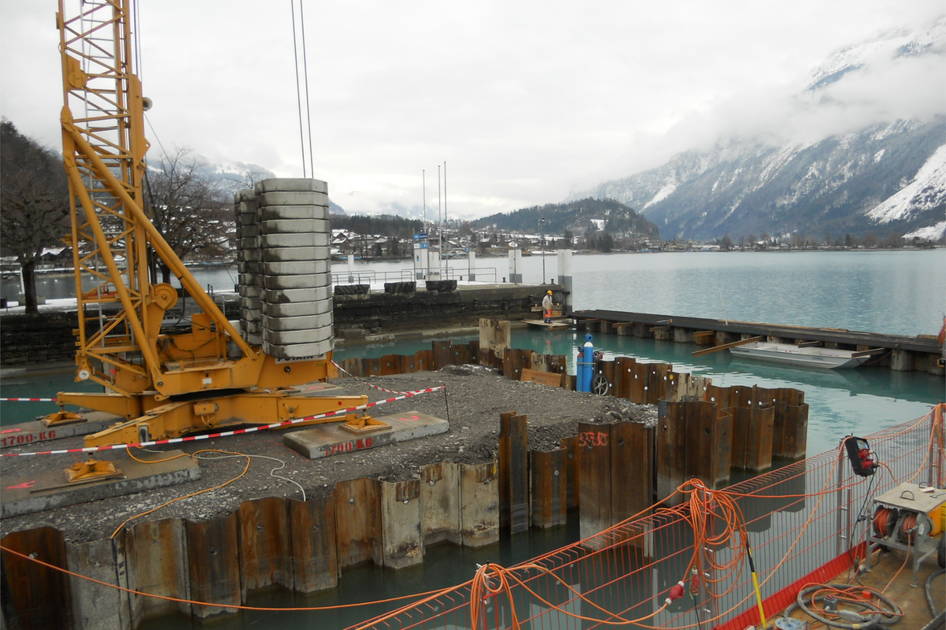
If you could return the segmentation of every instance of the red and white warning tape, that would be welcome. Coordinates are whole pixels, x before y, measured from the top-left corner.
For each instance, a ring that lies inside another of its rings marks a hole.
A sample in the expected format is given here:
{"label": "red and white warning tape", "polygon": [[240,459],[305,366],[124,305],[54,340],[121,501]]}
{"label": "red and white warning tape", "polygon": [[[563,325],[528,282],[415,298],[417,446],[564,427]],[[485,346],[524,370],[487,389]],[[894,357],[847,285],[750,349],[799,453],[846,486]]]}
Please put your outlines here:
{"label": "red and white warning tape", "polygon": [[388,389],[371,383],[361,378],[354,375],[346,370],[334,360],[333,363],[338,370],[350,377],[360,381],[369,387],[383,392],[395,394],[402,394],[406,392]]}
{"label": "red and white warning tape", "polygon": [[403,393],[402,395],[357,406],[316,415],[302,417],[274,423],[227,431],[135,443],[129,443],[77,448],[17,453],[6,452],[0,453],[0,457],[6,457],[44,455],[54,455],[74,453],[83,453],[122,449],[129,447],[137,448],[197,441],[240,435],[284,427],[309,421],[354,412],[445,389],[444,385]]}
{"label": "red and white warning tape", "polygon": [[0,402],[56,402],[56,398],[22,397],[0,397]]}

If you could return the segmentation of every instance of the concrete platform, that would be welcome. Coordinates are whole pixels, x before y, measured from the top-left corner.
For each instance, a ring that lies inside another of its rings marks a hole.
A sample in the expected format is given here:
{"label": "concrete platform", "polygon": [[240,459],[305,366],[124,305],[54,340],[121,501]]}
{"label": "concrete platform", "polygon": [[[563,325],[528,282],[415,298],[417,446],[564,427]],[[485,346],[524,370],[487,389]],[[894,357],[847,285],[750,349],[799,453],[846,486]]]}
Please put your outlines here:
{"label": "concrete platform", "polygon": [[5,426],[0,426],[0,448],[5,448],[26,445],[69,437],[85,435],[100,431],[117,421],[115,417],[97,412],[86,413],[87,418],[86,422],[79,422],[48,427],[41,421],[37,420]]}
{"label": "concrete platform", "polygon": [[360,436],[355,436],[341,428],[340,423],[327,424],[285,434],[283,438],[284,444],[311,459],[317,459],[333,455],[368,449],[447,432],[449,428],[448,421],[415,411],[406,411],[402,413],[376,417],[376,418],[391,425],[390,429]]}
{"label": "concrete platform", "polygon": [[[99,458],[113,461],[121,473],[122,477],[69,484],[63,470],[72,460],[50,459],[50,468],[33,479],[20,479],[4,474],[2,497],[0,504],[0,518],[4,518],[145,491],[150,489],[179,484],[200,478],[199,464],[189,456],[162,463],[144,464],[119,455],[100,455]],[[172,450],[162,454],[162,458],[182,452]]]}

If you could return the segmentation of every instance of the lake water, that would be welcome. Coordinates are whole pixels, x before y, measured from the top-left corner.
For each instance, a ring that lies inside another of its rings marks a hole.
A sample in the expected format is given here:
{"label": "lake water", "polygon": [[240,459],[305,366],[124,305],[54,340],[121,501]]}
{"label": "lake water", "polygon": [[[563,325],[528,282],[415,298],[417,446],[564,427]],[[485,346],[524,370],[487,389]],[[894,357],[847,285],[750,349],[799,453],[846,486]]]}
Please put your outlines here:
{"label": "lake water", "polygon": [[[626,254],[573,257],[574,305],[576,309],[608,309],[845,328],[908,335],[937,333],[946,304],[946,251]],[[596,347],[646,360],[673,362],[675,369],[709,375],[718,386],[738,384],[803,389],[809,406],[809,454],[832,448],[845,433],[866,434],[925,413],[932,404],[946,399],[944,379],[921,373],[899,373],[880,368],[820,372],[738,360],[723,352],[692,358],[693,346],[610,335],[594,335]],[[506,563],[531,556],[574,539],[573,527],[518,536],[481,550],[463,550],[447,545],[428,550],[425,565],[399,572],[366,567],[344,572],[338,589],[308,596],[272,591],[255,595],[251,603],[274,606],[331,604],[383,598],[462,581],[473,575],[475,563],[493,559]],[[213,626],[226,630],[279,625],[287,630],[315,627],[339,627],[370,616],[368,610],[333,613],[250,613],[222,619]],[[47,396],[63,389],[78,390],[69,373],[7,373],[0,381],[3,396]],[[512,346],[570,356],[581,340],[576,333],[516,330]],[[336,355],[374,357],[392,353],[410,353],[429,346],[429,340],[340,347]],[[0,402],[0,422],[7,425],[46,411],[53,405]],[[218,288],[232,286],[233,271],[225,268],[201,269],[199,279]],[[148,630],[201,627],[187,618],[173,616],[146,623]],[[525,257],[525,282],[539,282],[542,276],[541,256]],[[355,264],[358,271],[395,271],[406,268],[404,263]],[[509,276],[505,259],[482,259],[477,266],[495,266],[498,277]],[[547,278],[558,276],[554,256],[545,260]],[[466,261],[450,261],[459,270],[465,269]],[[346,270],[345,264],[333,266],[334,271]]]}
{"label": "lake water", "polygon": [[[766,252],[624,254],[573,256],[573,304],[576,309],[607,309],[775,323],[843,328],[893,334],[937,334],[946,308],[946,250]],[[195,275],[202,284],[218,290],[231,290],[238,276],[232,266],[196,268]],[[74,293],[71,276],[40,276],[38,292],[48,298],[71,297]],[[354,274],[394,274],[405,272],[404,280],[410,278],[410,261],[354,263]],[[506,258],[482,258],[477,260],[478,279],[502,281],[510,276]],[[543,256],[523,257],[524,282],[539,283],[543,276]],[[15,278],[4,278],[1,295],[14,299],[19,282]],[[544,258],[546,280],[559,277],[555,255]],[[448,262],[459,276],[468,274],[468,261],[455,259]],[[331,270],[342,274],[349,269],[346,263],[334,263]]]}

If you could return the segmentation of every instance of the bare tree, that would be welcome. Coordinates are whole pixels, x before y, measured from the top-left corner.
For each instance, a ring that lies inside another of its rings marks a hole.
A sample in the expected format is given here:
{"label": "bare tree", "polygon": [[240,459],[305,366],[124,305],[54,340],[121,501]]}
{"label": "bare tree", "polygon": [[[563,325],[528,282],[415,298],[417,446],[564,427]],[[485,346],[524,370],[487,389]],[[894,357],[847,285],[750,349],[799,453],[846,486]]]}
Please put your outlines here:
{"label": "bare tree", "polygon": [[[181,259],[199,256],[208,257],[223,256],[229,248],[229,236],[232,218],[222,190],[202,169],[202,164],[188,149],[179,149],[159,163],[157,168],[149,171],[147,179],[149,211],[153,223]],[[161,263],[162,282],[170,282],[170,269]]]}
{"label": "bare tree", "polygon": [[35,282],[35,266],[46,248],[62,244],[70,229],[67,185],[61,159],[56,153],[39,145],[36,141],[19,133],[11,122],[4,120],[0,122],[0,221],[2,236],[0,247],[4,255],[14,255],[21,268],[25,297],[26,313],[38,312]]}

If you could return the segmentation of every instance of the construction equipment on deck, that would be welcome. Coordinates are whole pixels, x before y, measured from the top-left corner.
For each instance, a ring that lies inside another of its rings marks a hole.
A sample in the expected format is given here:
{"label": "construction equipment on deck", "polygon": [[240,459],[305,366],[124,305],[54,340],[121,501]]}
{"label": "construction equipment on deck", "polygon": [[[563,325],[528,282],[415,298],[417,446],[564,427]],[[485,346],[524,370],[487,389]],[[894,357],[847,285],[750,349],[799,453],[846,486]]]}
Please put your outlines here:
{"label": "construction equipment on deck", "polygon": [[[60,37],[64,104],[61,113],[63,155],[70,193],[71,233],[66,239],[73,256],[78,322],[75,360],[77,381],[93,381],[105,387],[105,393],[59,393],[56,401],[113,414],[125,420],[85,438],[86,446],[141,442],[237,424],[269,423],[352,408],[367,403],[367,396],[304,396],[292,387],[337,376],[330,350],[318,356],[287,360],[268,355],[260,346],[248,343],[201,286],[150,220],[144,208],[145,155],[149,146],[144,133],[144,110],[150,107],[135,71],[132,0],[60,0],[56,19]],[[161,330],[165,314],[178,302],[178,289],[152,280],[149,262],[158,261],[167,266],[200,310],[191,317],[190,332],[176,333]],[[356,419],[351,413],[318,422]],[[95,465],[85,467],[84,473],[94,472]],[[360,416],[358,426],[371,423]]]}

